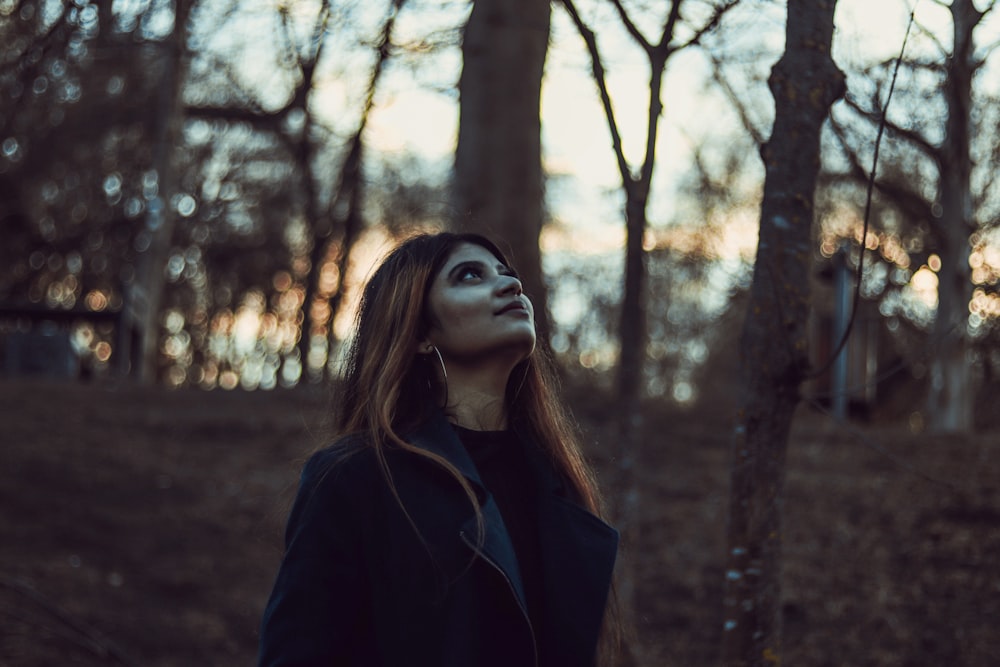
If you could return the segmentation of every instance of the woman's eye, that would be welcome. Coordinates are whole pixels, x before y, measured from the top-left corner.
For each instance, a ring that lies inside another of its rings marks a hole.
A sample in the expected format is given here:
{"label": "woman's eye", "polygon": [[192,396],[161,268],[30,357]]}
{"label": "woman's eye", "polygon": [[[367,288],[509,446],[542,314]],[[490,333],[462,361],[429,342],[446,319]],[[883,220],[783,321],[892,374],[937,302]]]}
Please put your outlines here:
{"label": "woman's eye", "polygon": [[481,273],[478,268],[472,267],[464,267],[457,275],[457,277],[460,282],[469,280],[474,279],[478,279],[481,277]]}

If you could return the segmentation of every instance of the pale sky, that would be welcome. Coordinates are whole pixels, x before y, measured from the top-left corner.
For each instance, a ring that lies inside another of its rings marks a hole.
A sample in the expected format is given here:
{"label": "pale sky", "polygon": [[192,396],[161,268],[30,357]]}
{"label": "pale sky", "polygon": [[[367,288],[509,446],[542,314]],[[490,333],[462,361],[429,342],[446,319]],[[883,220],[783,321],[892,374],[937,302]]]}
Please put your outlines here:
{"label": "pale sky", "polygon": [[[589,58],[565,11],[556,4],[542,98],[543,146],[546,170],[562,182],[550,190],[559,200],[549,201],[555,218],[595,230],[605,225],[621,229],[620,177],[610,146],[609,131],[590,72]],[[461,68],[460,53],[453,47],[409,66],[390,65],[384,73],[366,137],[372,149],[389,154],[413,153],[428,161],[451,162],[457,134],[458,100],[453,88]],[[695,49],[677,54],[668,65],[662,93],[665,110],[660,122],[651,222],[668,223],[677,215],[667,200],[678,178],[689,168],[691,143],[735,131],[738,121],[725,99],[704,84],[710,70],[702,53]],[[946,47],[950,44],[950,16],[933,0],[838,0],[834,57],[844,66],[894,57],[900,49],[911,5],[916,2],[918,23],[932,30]],[[648,102],[648,70],[644,55],[634,46],[607,5],[580,2],[581,13],[597,27],[611,91],[627,158],[636,168],[644,150]],[[275,7],[285,5],[305,25],[312,19],[315,1],[244,0],[231,27],[202,37],[224,52],[236,53],[248,85],[260,90],[265,102],[277,105],[289,94],[291,82],[280,80],[273,49],[261,48],[262,40],[273,44]],[[336,33],[343,22],[333,20],[327,46],[328,53],[336,51],[335,64],[322,73],[313,109],[336,130],[349,134],[355,121],[371,54],[351,54],[337,49],[349,39]],[[739,28],[727,34],[724,49],[758,49],[749,66],[765,73],[779,54],[783,39],[783,10],[758,0],[747,0],[748,11],[730,19]],[[468,3],[455,0],[409,0],[397,21],[397,40],[415,40],[461,26],[468,14]],[[351,22],[378,26],[385,4],[344,0],[334,10],[351,14]],[[772,103],[767,89],[759,84],[752,95],[763,128],[769,126]],[[934,42],[915,29],[908,47],[908,54],[934,55]],[[1000,10],[992,15],[980,32],[983,43],[1000,34]],[[984,86],[999,77],[981,77]]]}
{"label": "pale sky", "polygon": [[[622,238],[620,179],[610,144],[609,131],[589,69],[589,61],[581,41],[562,9],[554,6],[552,37],[543,87],[542,107],[544,159],[547,172],[567,182],[549,188],[554,217],[581,227],[594,237],[618,245]],[[696,50],[680,53],[669,63],[663,89],[665,111],[660,123],[654,191],[669,194],[674,181],[688,168],[691,142],[701,136],[734,130],[737,120],[721,96],[705,91],[704,82],[709,70],[704,57]],[[433,159],[452,160],[456,136],[457,98],[410,85],[401,76],[372,116],[369,140],[375,148],[391,152],[413,151]],[[613,33],[614,15],[599,15],[608,80],[628,160],[637,168],[645,142],[649,75],[644,56],[629,44],[627,35]],[[834,55],[844,65],[894,57],[901,47],[911,4],[901,0],[839,0]],[[783,10],[773,10],[758,18],[741,18],[756,41],[766,46],[757,67],[768,69],[779,54],[783,38]],[[950,43],[950,21],[947,11],[931,0],[917,0],[917,20],[934,31],[946,46]],[[669,223],[675,212],[654,194],[649,213],[652,222]],[[907,48],[908,54],[932,54],[933,42],[915,29]],[[771,109],[770,96],[762,86],[757,92],[758,105]],[[752,45],[752,39],[737,35],[732,38],[744,45]],[[997,21],[992,21],[986,29],[995,34]],[[457,70],[445,72],[457,78]]]}
{"label": "pale sky", "polygon": [[[548,205],[557,223],[544,240],[548,249],[558,248],[620,262],[624,238],[623,197],[607,124],[590,71],[589,56],[561,6],[554,5],[552,30],[542,93],[543,160],[549,176]],[[444,173],[453,160],[457,133],[458,97],[455,90],[462,59],[456,47],[406,62],[391,60],[379,87],[366,138],[369,149],[391,156],[417,155],[424,163],[445,166],[432,172]],[[649,219],[654,228],[684,220],[683,204],[675,196],[679,179],[689,170],[693,146],[724,142],[742,131],[731,106],[715,87],[704,84],[711,72],[703,52],[695,48],[672,57],[663,84],[664,113],[661,119]],[[834,56],[843,69],[896,57],[901,46],[912,2],[917,1],[917,18],[947,49],[951,43],[949,13],[933,0],[838,0]],[[265,103],[280,107],[294,83],[284,80],[273,49],[275,8],[282,3],[305,25],[314,16],[315,0],[242,0],[231,26],[199,37],[235,59],[247,86],[259,90]],[[582,15],[597,29],[626,157],[637,169],[644,151],[648,102],[648,65],[605,5],[579,0]],[[343,137],[354,131],[372,56],[370,47],[338,50],[355,43],[339,18],[332,22],[326,48],[337,55],[325,61],[311,110]],[[744,67],[763,78],[779,55],[784,41],[784,10],[763,0],[745,0],[740,13],[727,18],[730,29],[719,51],[746,53]],[[469,12],[466,0],[408,0],[397,25],[396,39],[415,41],[461,28]],[[715,250],[725,261],[717,263],[721,283],[730,280],[755,246],[757,209],[751,207],[727,213]],[[385,1],[341,0],[334,11],[353,13],[352,23],[367,22],[373,35],[384,14]],[[755,120],[767,135],[773,104],[766,86],[760,80],[746,97]],[[389,243],[376,232],[363,241],[366,248],[348,280],[354,285]],[[936,57],[934,41],[915,29],[906,54]],[[982,44],[1000,37],[1000,9],[976,33]],[[565,295],[552,307],[569,312],[581,306]],[[1000,87],[1000,76],[981,76],[980,86]],[[704,304],[707,309],[724,306],[725,289],[713,291],[718,303]],[[548,254],[547,269],[561,261],[557,253]],[[735,184],[750,191],[756,182]],[[203,0],[224,5],[228,0]]]}

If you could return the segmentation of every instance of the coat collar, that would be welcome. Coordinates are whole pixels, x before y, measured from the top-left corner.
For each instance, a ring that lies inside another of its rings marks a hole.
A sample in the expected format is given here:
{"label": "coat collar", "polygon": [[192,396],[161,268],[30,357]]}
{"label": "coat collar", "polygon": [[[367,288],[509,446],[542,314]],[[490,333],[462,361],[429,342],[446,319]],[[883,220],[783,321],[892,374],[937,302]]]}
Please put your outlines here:
{"label": "coat collar", "polygon": [[471,514],[461,527],[461,538],[472,548],[477,551],[499,569],[510,584],[522,608],[526,610],[526,599],[519,567],[512,543],[496,502],[485,487],[473,461],[450,423],[441,411],[437,411],[407,439],[413,444],[443,457],[456,467],[470,484],[476,494],[483,523],[484,532],[480,543],[479,530],[475,514]]}
{"label": "coat collar", "polygon": [[[547,641],[557,664],[586,664],[591,661],[600,629],[611,583],[619,537],[618,532],[598,518],[564,497],[564,485],[543,452],[526,440],[528,465],[539,489],[538,514],[546,598],[553,606],[546,615]],[[480,548],[483,555],[499,568],[509,581],[523,609],[526,604],[520,573],[512,543],[495,502],[484,486],[473,461],[443,413],[437,411],[407,438],[409,442],[444,457],[469,481],[477,495],[485,524],[484,540]],[[475,541],[475,517],[471,515],[461,528],[469,540]],[[565,608],[573,608],[573,614],[565,614]]]}
{"label": "coat collar", "polygon": [[460,473],[472,484],[482,505],[488,495],[480,476],[470,456],[461,442],[444,413],[439,410],[434,410],[429,419],[403,438],[410,443],[444,458],[457,468]]}
{"label": "coat collar", "polygon": [[[472,483],[482,505],[488,494],[474,463],[445,414],[439,410],[434,410],[428,419],[405,437],[411,443],[441,456],[453,464],[464,477]],[[541,494],[552,493],[563,495],[565,491],[564,483],[554,472],[544,453],[536,446],[526,446],[525,452],[531,475],[535,481]],[[515,427],[513,431],[528,445],[532,445],[531,441]]]}

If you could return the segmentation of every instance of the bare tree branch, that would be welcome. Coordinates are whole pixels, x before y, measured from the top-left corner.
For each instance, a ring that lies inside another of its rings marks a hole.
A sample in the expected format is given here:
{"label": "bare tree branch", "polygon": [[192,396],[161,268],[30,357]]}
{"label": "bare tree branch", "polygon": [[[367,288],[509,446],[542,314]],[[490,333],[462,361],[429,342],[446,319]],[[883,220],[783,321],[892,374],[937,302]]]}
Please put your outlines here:
{"label": "bare tree branch", "polygon": [[289,23],[289,11],[287,6],[283,5],[278,9],[280,31],[279,34],[283,48],[280,50],[286,61],[286,64],[300,70],[304,69],[304,64],[302,56],[295,44],[291,36],[291,29]]}
{"label": "bare tree branch", "polygon": [[767,140],[763,130],[759,129],[750,117],[748,110],[738,96],[726,77],[720,60],[710,53],[709,58],[713,71],[713,79],[720,87],[738,114],[742,124],[759,148]]}
{"label": "bare tree branch", "polygon": [[704,36],[709,33],[717,27],[725,15],[732,9],[739,4],[740,0],[730,0],[724,4],[717,6],[713,14],[707,22],[685,43],[674,50],[681,50],[688,47],[698,45]]}
{"label": "bare tree branch", "polygon": [[[899,68],[914,71],[924,71],[944,76],[947,71],[945,62],[941,60],[929,60],[916,57],[899,63]],[[877,81],[892,75],[891,71],[897,67],[895,58],[890,58],[869,66],[861,68],[860,72],[869,79]]]}
{"label": "bare tree branch", "polygon": [[664,60],[670,55],[670,43],[673,39],[674,34],[677,22],[680,18],[680,10],[682,0],[673,0],[670,11],[666,20],[664,26],[659,42],[656,47],[657,51],[661,52]]}
{"label": "bare tree branch", "polygon": [[[376,50],[376,61],[369,75],[365,98],[357,129],[349,141],[349,148],[338,174],[334,199],[329,208],[329,212],[336,212],[340,207],[345,209],[338,253],[335,259],[339,276],[345,277],[352,247],[363,227],[363,193],[361,173],[364,149],[363,136],[374,102],[375,92],[391,50],[392,36],[398,14],[406,0],[393,0],[391,9],[383,24]],[[327,256],[333,229],[332,221],[329,229],[315,228],[311,258],[314,275],[307,284],[304,309],[310,308],[314,296],[318,291],[318,277],[323,258]],[[339,312],[343,299],[342,282],[329,298],[331,324]],[[311,80],[320,51],[317,47],[316,57],[308,71]],[[324,24],[329,18],[329,12],[325,12],[320,20]],[[308,145],[308,137],[302,136],[303,147]],[[307,351],[303,344],[303,352]]]}
{"label": "bare tree branch", "polygon": [[593,77],[599,91],[612,139],[612,146],[623,183],[623,187],[627,190],[632,188],[633,176],[624,154],[622,141],[609,92],[606,83],[606,75],[594,33],[581,19],[572,0],[561,0],[586,45],[591,57]]}
{"label": "bare tree branch", "polygon": [[985,170],[986,176],[985,182],[973,204],[975,210],[981,210],[983,206],[993,198],[993,191],[997,184],[998,180],[997,176],[1000,171],[1000,143],[994,143],[988,162],[989,168]]}
{"label": "bare tree branch", "polygon": [[308,114],[308,108],[307,97],[314,87],[315,72],[325,43],[321,36],[326,32],[330,18],[329,0],[323,0],[314,27],[311,43],[313,49],[308,58],[300,58],[296,48],[296,57],[299,58],[302,80],[296,90],[290,105],[300,108]]}
{"label": "bare tree branch", "polygon": [[329,0],[324,0],[320,8],[310,43],[315,45],[307,57],[303,57],[292,40],[286,12],[282,11],[281,32],[286,54],[290,63],[294,62],[300,71],[301,78],[288,101],[280,109],[269,111],[260,106],[253,95],[245,89],[232,73],[232,69],[225,63],[215,58],[214,69],[223,73],[230,85],[240,94],[242,107],[210,105],[191,105],[186,108],[186,113],[190,116],[250,123],[256,127],[272,131],[278,131],[282,120],[294,109],[301,109],[308,113],[307,98],[314,85],[315,68],[321,55],[324,41],[320,38],[326,30],[330,14],[329,7]]}
{"label": "bare tree branch", "polygon": [[314,66],[320,59],[325,41],[323,37],[328,28],[331,15],[330,0],[323,0],[319,12],[310,41],[310,45],[312,49],[309,60]]}
{"label": "bare tree branch", "polygon": [[280,115],[283,111],[287,111],[287,107],[277,111],[270,112],[261,106],[253,93],[243,85],[235,75],[230,63],[215,56],[205,58],[209,69],[222,74],[238,99],[238,103],[244,108],[261,115]]}
{"label": "bare tree branch", "polygon": [[941,58],[947,58],[949,55],[949,51],[934,33],[934,32],[918,21],[914,20],[914,24],[923,36],[929,39],[935,46]]}
{"label": "bare tree branch", "polygon": [[[876,179],[874,181],[875,188],[886,195],[899,206],[908,217],[919,220],[929,220],[933,218],[932,205],[915,188],[909,187],[900,182]],[[850,165],[849,172],[839,177],[835,174],[826,176],[828,181],[854,182],[860,185],[866,182],[870,177],[868,169],[864,166],[861,157],[847,140],[845,127],[831,115],[830,120],[831,129]]]}
{"label": "bare tree branch", "polygon": [[[654,47],[632,21],[620,0],[611,0],[625,28],[633,38],[647,53],[651,53]],[[680,4],[681,0],[674,0],[673,5],[674,8]]]}
{"label": "bare tree branch", "polygon": [[[915,131],[904,128],[884,118],[885,126],[892,132],[905,139],[937,164],[941,162],[940,149],[932,144],[924,137]],[[883,120],[879,112],[863,108],[853,95],[848,94],[844,99],[845,105],[862,117],[877,124]]]}

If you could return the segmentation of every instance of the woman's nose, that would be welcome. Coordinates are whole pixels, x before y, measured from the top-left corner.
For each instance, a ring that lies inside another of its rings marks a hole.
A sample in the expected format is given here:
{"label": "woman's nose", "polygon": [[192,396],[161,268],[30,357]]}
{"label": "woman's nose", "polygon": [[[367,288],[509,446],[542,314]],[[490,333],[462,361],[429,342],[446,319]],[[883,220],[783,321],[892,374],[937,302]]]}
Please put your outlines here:
{"label": "woman's nose", "polygon": [[517,277],[511,276],[500,276],[499,293],[502,294],[507,294],[512,293],[516,295],[521,295],[523,291],[521,282]]}

